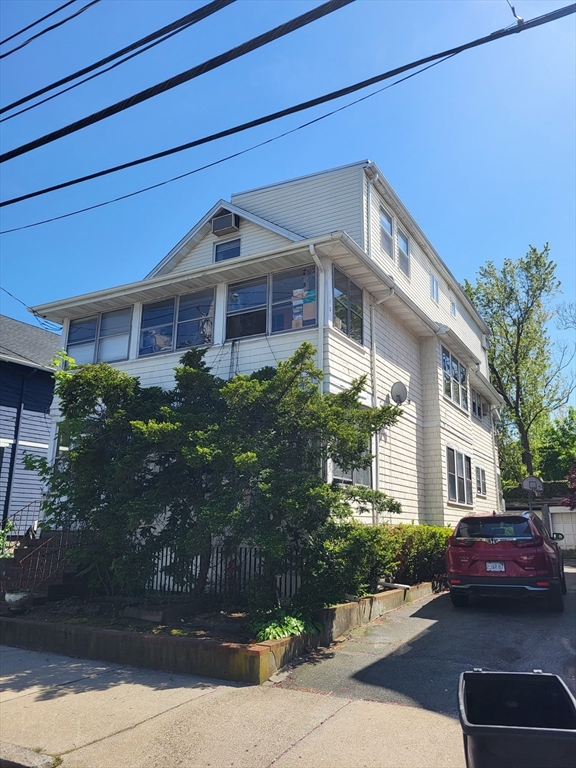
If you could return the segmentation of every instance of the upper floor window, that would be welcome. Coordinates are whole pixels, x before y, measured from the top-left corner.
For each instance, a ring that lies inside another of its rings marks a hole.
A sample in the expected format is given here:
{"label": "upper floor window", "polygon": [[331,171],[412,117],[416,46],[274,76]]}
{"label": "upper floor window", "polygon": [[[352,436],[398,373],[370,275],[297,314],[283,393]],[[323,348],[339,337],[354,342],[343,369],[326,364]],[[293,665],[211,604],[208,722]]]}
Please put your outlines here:
{"label": "upper floor window", "polygon": [[207,290],[144,305],[142,311],[139,351],[140,356],[172,351],[194,346],[204,346],[212,343],[212,334],[214,303],[214,289]]}
{"label": "upper floor window", "polygon": [[467,369],[459,360],[444,347],[442,348],[443,382],[443,390],[444,394],[467,411],[468,409],[468,396]]}
{"label": "upper floor window", "polygon": [[410,275],[410,267],[409,246],[408,237],[399,228],[398,233],[398,265],[403,272],[408,276]]}
{"label": "upper floor window", "polygon": [[79,364],[83,364],[99,362],[111,362],[126,359],[128,355],[128,349],[131,319],[131,308],[127,308],[103,313],[92,317],[71,321],[68,334],[67,352]]}
{"label": "upper floor window", "polygon": [[477,495],[483,496],[487,496],[486,477],[486,473],[484,469],[476,465],[475,471],[476,477],[476,491]]}
{"label": "upper floor window", "polygon": [[381,246],[385,253],[394,259],[392,228],[392,218],[381,207],[380,212],[381,240]]}
{"label": "upper floor window", "polygon": [[471,388],[471,406],[472,414],[477,418],[482,420],[483,416],[489,412],[489,407],[487,403],[481,398],[481,396],[475,389]]}
{"label": "upper floor window", "polygon": [[334,326],[359,344],[363,344],[363,310],[362,289],[354,283],[343,273],[338,269],[334,268]]}
{"label": "upper floor window", "polygon": [[437,303],[439,302],[439,282],[434,274],[430,273],[430,295],[433,300]]}
{"label": "upper floor window", "polygon": [[317,325],[316,308],[316,271],[314,266],[307,266],[257,278],[228,286],[226,338],[232,339],[261,334],[274,333]]}
{"label": "upper floor window", "polygon": [[452,316],[456,317],[457,314],[457,310],[456,303],[453,298],[450,301],[450,312]]}
{"label": "upper floor window", "polygon": [[241,242],[239,238],[237,239],[215,243],[214,258],[215,262],[217,262],[239,257],[241,250]]}
{"label": "upper floor window", "polygon": [[471,505],[473,504],[472,471],[472,465],[470,457],[447,446],[447,468],[448,490],[448,499],[457,503]]}

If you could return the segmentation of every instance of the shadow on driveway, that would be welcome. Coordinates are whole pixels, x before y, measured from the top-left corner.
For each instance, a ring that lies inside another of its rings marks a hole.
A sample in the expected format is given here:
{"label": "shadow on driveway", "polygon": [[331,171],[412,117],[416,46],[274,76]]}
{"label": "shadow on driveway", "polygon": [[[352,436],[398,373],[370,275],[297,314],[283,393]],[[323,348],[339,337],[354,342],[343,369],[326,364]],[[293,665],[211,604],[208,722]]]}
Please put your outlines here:
{"label": "shadow on driveway", "polygon": [[[420,606],[409,615],[399,619],[407,626],[416,618],[431,622],[427,628],[403,642],[376,661],[354,672],[352,676],[356,682],[398,694],[401,702],[407,699],[418,706],[456,716],[456,690],[459,673],[476,667],[498,671],[530,671],[538,669],[560,675],[576,694],[576,573],[567,573],[569,592],[565,600],[565,613],[551,613],[544,601],[476,599],[468,608],[454,609],[447,593]],[[373,627],[369,635],[386,636],[386,620],[379,628]],[[398,634],[400,641],[402,633],[391,631],[391,639]]]}

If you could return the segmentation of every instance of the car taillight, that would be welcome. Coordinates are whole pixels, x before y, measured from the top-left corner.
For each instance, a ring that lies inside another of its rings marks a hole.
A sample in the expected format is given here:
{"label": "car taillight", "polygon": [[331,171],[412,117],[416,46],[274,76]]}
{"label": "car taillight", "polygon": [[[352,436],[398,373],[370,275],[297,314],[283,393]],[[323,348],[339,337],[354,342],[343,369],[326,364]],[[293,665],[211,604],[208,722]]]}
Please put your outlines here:
{"label": "car taillight", "polygon": [[475,543],[474,541],[458,539],[452,536],[448,537],[448,547],[472,547]]}
{"label": "car taillight", "polygon": [[514,545],[519,548],[534,547],[540,547],[543,543],[543,539],[539,536],[529,540],[525,540],[521,541],[517,540],[513,541]]}

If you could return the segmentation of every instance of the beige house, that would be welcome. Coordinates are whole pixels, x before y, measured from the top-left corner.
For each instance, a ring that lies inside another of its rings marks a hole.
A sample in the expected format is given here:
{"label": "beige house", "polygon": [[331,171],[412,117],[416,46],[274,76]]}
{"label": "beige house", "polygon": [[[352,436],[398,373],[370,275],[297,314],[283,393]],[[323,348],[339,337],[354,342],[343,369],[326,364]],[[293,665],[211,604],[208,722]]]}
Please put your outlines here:
{"label": "beige house", "polygon": [[489,383],[487,361],[488,329],[442,260],[375,164],[364,161],[232,195],[230,203],[220,199],[144,280],[34,307],[35,312],[64,325],[63,334],[69,354],[81,363],[105,361],[141,379],[142,385],[172,386],[174,367],[187,346],[206,346],[206,361],[220,377],[249,372],[290,356],[304,340],[315,345],[326,391],[337,391],[359,375],[367,375],[366,404],[383,404],[401,393],[403,414],[396,426],[383,430],[371,446],[375,457],[371,470],[346,475],[335,466],[328,469],[333,477],[378,488],[402,502],[404,521],[452,524],[465,514],[487,512],[500,508],[500,486],[493,428],[500,397]]}

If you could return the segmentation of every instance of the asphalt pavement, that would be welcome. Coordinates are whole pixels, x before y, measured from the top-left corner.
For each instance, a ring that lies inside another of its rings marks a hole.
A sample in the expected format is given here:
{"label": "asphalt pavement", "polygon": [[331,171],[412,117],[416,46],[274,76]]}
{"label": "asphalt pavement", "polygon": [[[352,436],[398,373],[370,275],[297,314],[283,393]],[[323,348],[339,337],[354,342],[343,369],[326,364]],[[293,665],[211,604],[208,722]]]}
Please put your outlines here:
{"label": "asphalt pavement", "polygon": [[378,701],[423,708],[457,718],[456,686],[460,673],[475,668],[496,671],[532,671],[536,669],[560,675],[576,696],[576,567],[566,565],[568,590],[564,613],[551,613],[544,601],[478,599],[467,608],[453,608],[448,593],[420,600],[414,604],[389,613],[366,627],[354,631],[348,641],[295,664],[280,685],[285,689],[317,691],[347,698]]}

